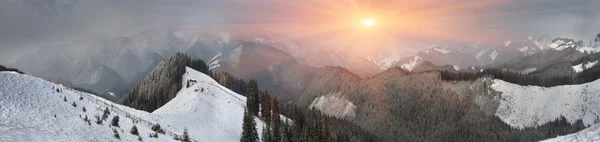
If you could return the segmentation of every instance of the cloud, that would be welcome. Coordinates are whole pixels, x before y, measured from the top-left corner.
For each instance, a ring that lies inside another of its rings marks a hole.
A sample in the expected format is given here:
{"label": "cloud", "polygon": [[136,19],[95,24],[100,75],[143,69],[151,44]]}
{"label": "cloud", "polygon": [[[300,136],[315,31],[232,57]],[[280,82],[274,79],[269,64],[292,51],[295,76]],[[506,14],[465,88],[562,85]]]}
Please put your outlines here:
{"label": "cloud", "polygon": [[[366,13],[371,12],[410,14],[417,15],[421,18],[444,24],[437,24],[429,31],[442,30],[453,34],[444,35],[468,41],[485,35],[502,40],[506,38],[517,38],[532,35],[545,35],[551,37],[570,37],[580,39],[590,39],[600,31],[600,1],[594,0],[469,0],[424,0],[420,1],[366,0],[346,0],[340,1],[318,0],[289,1],[271,0],[112,0],[6,0],[0,2],[0,56],[10,55],[14,52],[22,52],[27,47],[38,47],[44,45],[74,40],[80,38],[87,38],[122,35],[136,32],[148,28],[167,25],[201,25],[205,24],[260,25],[295,25],[291,29],[288,34],[299,34],[305,36],[311,36],[311,34],[299,33],[299,26],[312,24],[337,18],[349,9]],[[320,33],[312,36],[317,37],[333,33]]]}

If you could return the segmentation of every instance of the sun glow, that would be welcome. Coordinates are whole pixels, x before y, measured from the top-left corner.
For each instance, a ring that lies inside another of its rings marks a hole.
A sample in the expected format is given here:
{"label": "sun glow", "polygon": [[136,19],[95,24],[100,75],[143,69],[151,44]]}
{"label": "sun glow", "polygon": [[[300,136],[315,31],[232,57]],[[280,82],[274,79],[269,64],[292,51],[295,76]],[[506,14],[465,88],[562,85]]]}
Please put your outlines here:
{"label": "sun glow", "polygon": [[371,19],[363,19],[361,23],[363,24],[361,25],[368,26],[369,27],[374,25],[375,24],[375,20]]}

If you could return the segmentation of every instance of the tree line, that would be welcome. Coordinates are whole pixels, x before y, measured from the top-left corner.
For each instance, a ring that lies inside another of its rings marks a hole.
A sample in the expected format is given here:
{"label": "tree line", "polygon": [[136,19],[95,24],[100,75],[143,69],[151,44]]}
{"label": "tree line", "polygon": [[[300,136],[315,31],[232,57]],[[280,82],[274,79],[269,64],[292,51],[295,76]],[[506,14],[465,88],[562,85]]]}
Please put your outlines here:
{"label": "tree line", "polygon": [[[254,120],[255,116],[266,123],[260,136],[261,140],[265,142],[274,142],[317,141],[324,142],[343,141],[378,141],[377,137],[356,125],[345,120],[339,119],[325,115],[318,110],[298,108],[295,104],[280,104],[275,97],[271,96],[267,90],[263,91],[259,90],[255,80],[249,80],[247,87],[248,87],[246,95],[247,99],[243,122],[243,132],[240,141],[245,142],[257,142],[259,138]],[[282,119],[280,116],[286,116]]]}
{"label": "tree line", "polygon": [[597,80],[600,76],[600,66],[596,65],[579,73],[573,74],[550,74],[540,73],[526,74],[518,72],[513,70],[496,68],[492,68],[486,69],[481,72],[450,71],[441,70],[439,71],[441,80],[451,81],[462,80],[475,80],[481,77],[487,76],[495,79],[499,79],[508,82],[521,85],[532,85],[545,87],[549,87],[561,85],[565,85],[580,84],[586,83]]}
{"label": "tree line", "polygon": [[25,73],[19,70],[14,68],[10,68],[0,65],[0,71],[11,71],[16,72],[21,74],[25,74]]}

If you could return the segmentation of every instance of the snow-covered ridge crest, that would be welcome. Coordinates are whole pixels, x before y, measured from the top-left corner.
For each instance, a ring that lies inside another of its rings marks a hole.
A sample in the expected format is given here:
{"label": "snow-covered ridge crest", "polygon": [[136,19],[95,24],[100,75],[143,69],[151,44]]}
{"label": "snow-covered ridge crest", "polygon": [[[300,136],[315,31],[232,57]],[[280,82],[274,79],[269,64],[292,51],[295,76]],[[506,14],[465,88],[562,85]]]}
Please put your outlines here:
{"label": "snow-covered ridge crest", "polygon": [[397,55],[394,55],[386,57],[381,55],[380,55],[376,58],[374,58],[370,56],[367,56],[367,60],[368,60],[376,64],[381,70],[385,70],[389,68],[395,63],[401,61],[401,56]]}
{"label": "snow-covered ridge crest", "polygon": [[[120,140],[127,141],[137,141],[138,137],[129,133],[133,125],[136,125],[140,134],[145,141],[174,141],[172,135],[178,135],[171,129],[165,129],[167,135],[159,134],[159,138],[148,138],[149,133],[154,133],[149,127],[157,122],[151,118],[156,116],[149,113],[137,110],[111,102],[102,98],[89,94],[77,91],[28,75],[5,72],[0,72],[0,121],[0,139],[3,141],[119,141],[114,137],[113,128],[117,130],[120,136]],[[95,115],[102,115],[105,108],[109,108],[111,113],[102,125],[95,124]],[[114,116],[120,116],[119,127],[107,127]],[[86,117],[92,122],[89,124],[83,119]],[[82,111],[85,106],[86,111]]]}
{"label": "snow-covered ridge crest", "polygon": [[495,90],[501,92],[501,97],[499,98],[500,104],[495,114],[506,123],[513,127],[519,128],[532,127],[536,127],[555,120],[563,115],[569,123],[574,123],[578,120],[582,120],[584,124],[588,126],[597,123],[600,119],[600,80],[584,84],[574,85],[568,85],[551,87],[523,86],[506,82],[501,80],[495,79],[491,87]]}
{"label": "snow-covered ridge crest", "polygon": [[452,52],[456,52],[450,49],[444,48],[443,48],[435,46],[436,47],[433,47],[419,52],[421,52],[427,54],[431,54],[432,50],[433,51],[443,54],[448,54]]}
{"label": "snow-covered ridge crest", "polygon": [[565,136],[560,136],[555,138],[544,140],[542,141],[547,142],[559,142],[572,141],[570,142],[576,141],[591,142],[596,141],[600,141],[600,124],[596,124],[596,125],[590,127],[576,133],[567,135]]}
{"label": "snow-covered ridge crest", "polygon": [[[138,137],[129,133],[132,126],[136,125],[143,141],[174,141],[173,136],[181,136],[186,127],[193,141],[239,141],[242,131],[242,119],[246,98],[222,86],[208,76],[190,68],[186,68],[186,74],[182,77],[186,82],[194,80],[194,82],[180,90],[176,97],[163,106],[152,113],[137,110],[111,102],[93,95],[76,91],[32,76],[0,71],[0,121],[0,140],[5,141],[133,141],[137,141]],[[160,124],[165,131],[167,135],[159,134],[158,138],[149,138],[148,134],[155,133],[150,129],[153,124]],[[95,123],[95,115],[101,115],[105,108],[109,109],[111,113],[107,120],[101,125]],[[114,116],[120,116],[119,127],[107,127]],[[262,131],[264,123],[256,118],[258,133]],[[120,135],[120,139],[115,138],[112,128],[115,128]],[[86,115],[92,121],[89,126],[83,119]],[[82,111],[84,106],[87,111]]]}

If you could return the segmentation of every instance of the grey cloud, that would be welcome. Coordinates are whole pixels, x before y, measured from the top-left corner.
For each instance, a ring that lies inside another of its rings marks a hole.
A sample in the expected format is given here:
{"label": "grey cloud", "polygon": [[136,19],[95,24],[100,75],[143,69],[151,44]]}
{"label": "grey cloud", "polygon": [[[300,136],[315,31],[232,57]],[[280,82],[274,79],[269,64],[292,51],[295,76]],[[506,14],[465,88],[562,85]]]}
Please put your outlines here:
{"label": "grey cloud", "polygon": [[[178,0],[5,0],[0,2],[0,56],[15,55],[11,53],[22,51],[24,47],[34,47],[82,38],[123,35],[154,26],[188,24],[227,24],[250,23],[273,22],[274,21],[254,21],[250,18],[244,17],[244,13],[250,15],[267,11],[286,16],[286,10],[295,5],[310,6],[325,8],[319,0],[291,1],[287,4],[273,0]],[[552,37],[569,37],[588,40],[600,32],[600,1],[596,0],[501,0],[501,4],[472,8],[479,12],[466,14],[479,14],[483,16],[471,20],[469,24],[484,25],[490,25],[494,30],[512,37],[518,37],[532,35],[546,35]],[[429,0],[414,9],[428,8],[426,6],[441,6],[467,2],[479,2],[476,1],[441,0]],[[354,3],[366,6],[381,6],[392,7],[404,1],[373,1],[359,0]],[[335,4],[344,5],[350,5],[350,1],[342,1]],[[293,18],[281,17],[273,17],[278,19],[294,20]]]}

